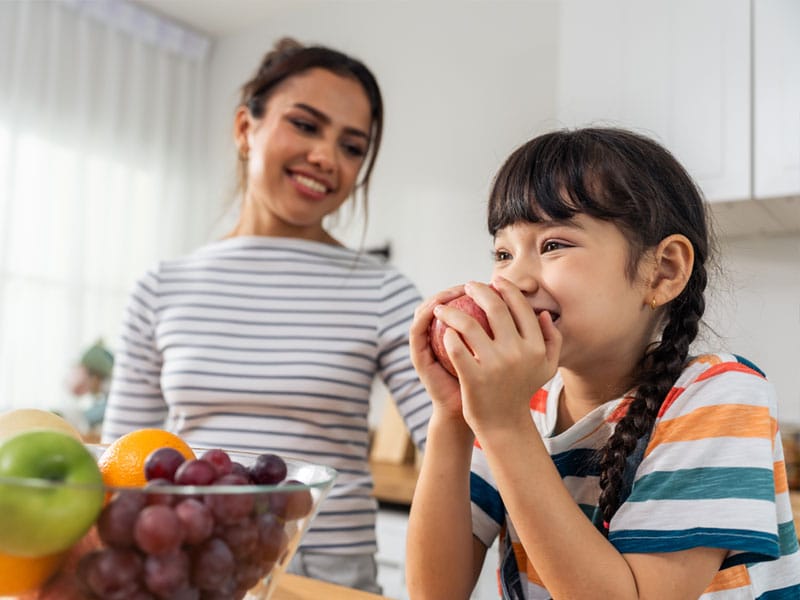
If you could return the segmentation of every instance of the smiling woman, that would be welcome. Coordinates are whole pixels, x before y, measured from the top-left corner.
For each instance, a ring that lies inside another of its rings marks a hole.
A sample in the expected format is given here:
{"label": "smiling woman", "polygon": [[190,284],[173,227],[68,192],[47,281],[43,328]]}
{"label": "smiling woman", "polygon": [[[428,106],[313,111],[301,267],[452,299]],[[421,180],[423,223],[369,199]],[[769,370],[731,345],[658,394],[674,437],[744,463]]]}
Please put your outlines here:
{"label": "smiling woman", "polygon": [[196,446],[229,448],[293,456],[337,469],[337,480],[289,568],[293,572],[368,591],[380,591],[376,578],[376,504],[368,461],[368,418],[372,381],[379,377],[389,390],[417,446],[423,446],[431,406],[408,356],[408,328],[420,297],[413,283],[393,267],[366,252],[345,247],[329,233],[323,221],[359,194],[366,205],[367,189],[381,139],[383,120],[382,98],[374,75],[359,61],[330,48],[304,45],[284,38],[265,57],[253,77],[244,87],[232,124],[239,159],[241,208],[236,225],[225,238],[208,244],[185,257],[161,263],[141,278],[131,297],[116,361],[102,438],[109,442],[139,427],[167,428]]}

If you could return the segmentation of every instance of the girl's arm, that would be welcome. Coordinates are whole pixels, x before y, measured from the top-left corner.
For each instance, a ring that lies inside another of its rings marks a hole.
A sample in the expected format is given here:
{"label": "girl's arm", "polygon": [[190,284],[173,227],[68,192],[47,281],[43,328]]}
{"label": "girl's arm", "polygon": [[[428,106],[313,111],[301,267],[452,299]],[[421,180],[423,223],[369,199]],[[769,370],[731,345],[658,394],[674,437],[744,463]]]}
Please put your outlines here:
{"label": "girl's arm", "polygon": [[462,416],[459,383],[436,361],[429,347],[428,329],[433,317],[433,307],[460,295],[463,289],[459,287],[441,293],[422,304],[416,311],[409,338],[412,360],[432,399],[433,413],[428,426],[427,443],[409,517],[406,557],[406,575],[410,596],[415,599],[468,599],[479,574],[486,548],[472,536],[469,479],[470,465],[474,436]]}
{"label": "girl's arm", "polygon": [[435,411],[429,425],[428,442],[411,508],[408,526],[406,561],[406,578],[410,597],[415,600],[466,599],[470,596],[481,570],[486,550],[485,546],[472,535],[469,474],[473,435],[464,422],[456,422]]}
{"label": "girl's arm", "polygon": [[[585,516],[570,495],[534,427],[523,426],[478,435],[483,449],[508,512],[528,556],[533,558],[533,566],[553,598],[587,599],[604,597],[622,600],[639,598],[658,599],[698,598],[707,587],[723,562],[726,550],[716,548],[696,548],[683,551],[658,554],[620,554]],[[518,461],[521,455],[527,457],[524,462]]]}

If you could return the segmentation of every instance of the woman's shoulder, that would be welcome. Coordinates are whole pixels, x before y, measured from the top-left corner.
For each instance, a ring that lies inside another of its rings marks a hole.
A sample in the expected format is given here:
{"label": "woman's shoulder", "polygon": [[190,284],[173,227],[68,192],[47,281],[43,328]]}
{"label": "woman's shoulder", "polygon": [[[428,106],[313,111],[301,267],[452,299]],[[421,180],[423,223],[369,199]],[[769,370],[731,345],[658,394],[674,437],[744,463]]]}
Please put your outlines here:
{"label": "woman's shoulder", "polygon": [[223,263],[277,261],[328,264],[333,263],[351,267],[362,267],[375,268],[381,265],[380,260],[344,246],[338,246],[304,239],[263,236],[238,236],[211,241],[181,255],[174,257],[160,260],[150,270],[152,274],[200,265]]}

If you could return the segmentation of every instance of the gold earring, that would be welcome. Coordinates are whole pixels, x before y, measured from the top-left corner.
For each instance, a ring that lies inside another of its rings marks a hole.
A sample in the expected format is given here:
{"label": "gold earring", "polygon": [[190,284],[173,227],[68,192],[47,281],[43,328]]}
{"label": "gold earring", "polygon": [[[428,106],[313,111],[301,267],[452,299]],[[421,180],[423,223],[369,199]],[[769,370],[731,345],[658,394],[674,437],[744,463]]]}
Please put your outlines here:
{"label": "gold earring", "polygon": [[239,150],[239,159],[244,162],[248,161],[248,154],[249,150],[247,147],[243,147],[245,148]]}
{"label": "gold earring", "polygon": [[657,307],[657,302],[656,297],[653,297],[650,303],[650,307],[652,311],[655,311]]}

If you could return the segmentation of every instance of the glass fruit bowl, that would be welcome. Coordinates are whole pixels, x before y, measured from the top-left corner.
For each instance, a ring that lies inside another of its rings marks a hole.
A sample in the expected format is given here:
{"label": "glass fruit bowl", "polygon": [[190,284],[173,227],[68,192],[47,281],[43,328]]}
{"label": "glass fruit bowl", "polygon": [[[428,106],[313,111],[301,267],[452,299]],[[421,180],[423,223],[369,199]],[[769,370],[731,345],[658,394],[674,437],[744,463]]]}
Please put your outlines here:
{"label": "glass fruit bowl", "polygon": [[[53,556],[34,558],[31,564],[53,571],[37,589],[14,597],[23,600],[223,600],[268,600],[334,482],[336,471],[324,466],[283,457],[287,472],[280,482],[271,486],[242,483],[241,479],[219,480],[209,485],[179,485],[162,480],[150,481],[146,487],[127,488],[103,486],[104,507],[86,535],[68,549]],[[0,488],[7,497],[28,498],[27,506],[64,505],[60,500],[72,495],[75,502],[98,492],[97,487],[42,480],[0,477]],[[260,456],[255,453],[224,450],[233,463],[251,470]],[[101,445],[86,445],[98,459],[106,447]],[[192,448],[198,458],[210,449]]]}

